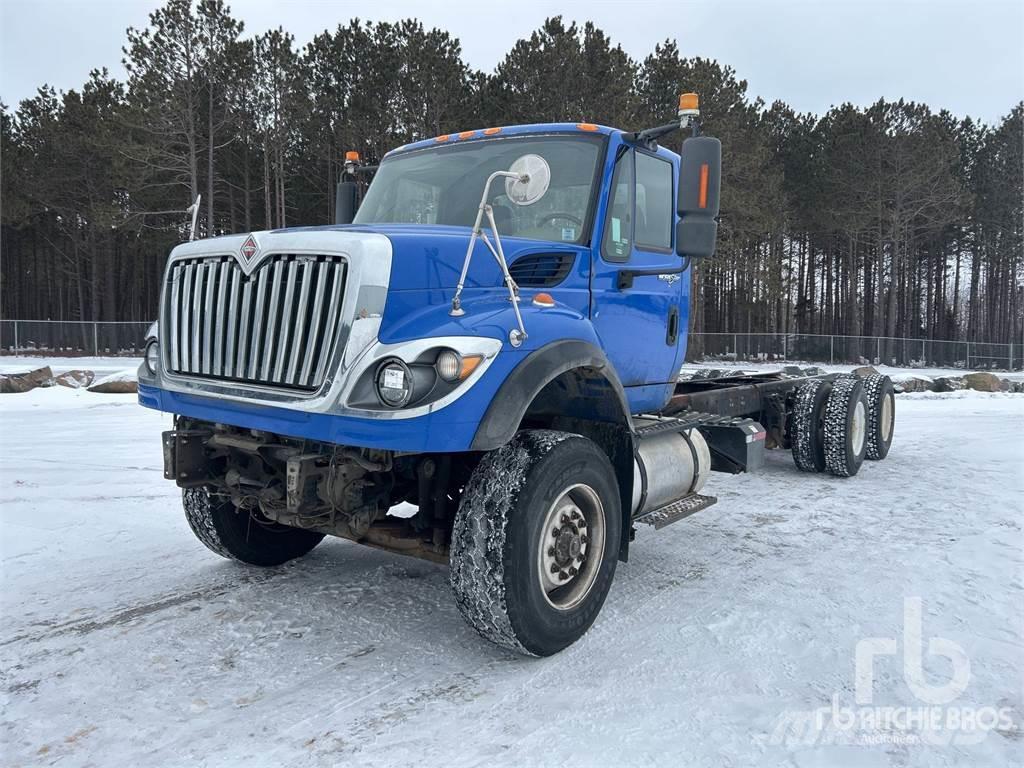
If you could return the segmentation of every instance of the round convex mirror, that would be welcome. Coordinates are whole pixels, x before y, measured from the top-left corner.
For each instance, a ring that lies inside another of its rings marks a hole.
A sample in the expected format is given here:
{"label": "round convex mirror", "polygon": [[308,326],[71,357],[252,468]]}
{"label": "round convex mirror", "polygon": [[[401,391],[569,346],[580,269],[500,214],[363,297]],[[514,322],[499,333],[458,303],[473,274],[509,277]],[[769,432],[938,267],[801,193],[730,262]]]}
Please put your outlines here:
{"label": "round convex mirror", "polygon": [[[510,172],[514,173],[520,178],[506,178],[505,185],[507,198],[513,203],[522,206],[530,205],[542,198],[548,189],[551,177],[550,168],[546,160],[541,156],[534,154],[526,154],[515,160],[510,167]],[[520,177],[527,176],[525,181]]]}

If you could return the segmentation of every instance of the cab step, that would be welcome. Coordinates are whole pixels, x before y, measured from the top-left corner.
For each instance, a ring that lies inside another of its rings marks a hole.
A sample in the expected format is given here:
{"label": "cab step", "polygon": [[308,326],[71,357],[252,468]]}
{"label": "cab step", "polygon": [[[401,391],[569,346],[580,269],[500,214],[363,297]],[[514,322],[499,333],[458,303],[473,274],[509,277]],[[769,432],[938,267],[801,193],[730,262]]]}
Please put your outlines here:
{"label": "cab step", "polygon": [[659,529],[709,507],[718,502],[717,497],[696,494],[692,494],[667,505],[645,513],[633,519],[633,523],[640,523],[652,525],[655,529]]}

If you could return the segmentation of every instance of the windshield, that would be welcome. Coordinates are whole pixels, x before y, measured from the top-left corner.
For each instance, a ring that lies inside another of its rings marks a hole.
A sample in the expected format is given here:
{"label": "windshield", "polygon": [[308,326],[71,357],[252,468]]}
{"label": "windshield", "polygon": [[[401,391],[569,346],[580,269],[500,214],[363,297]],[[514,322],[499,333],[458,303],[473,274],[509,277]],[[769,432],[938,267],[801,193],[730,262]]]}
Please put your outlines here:
{"label": "windshield", "polygon": [[489,198],[500,235],[578,243],[585,239],[598,160],[603,144],[601,137],[569,135],[516,138],[499,138],[446,145],[396,156],[382,163],[354,220],[356,224],[404,223],[473,226],[487,177],[494,171],[507,170],[517,158],[531,154],[544,158],[550,168],[550,184],[543,197],[529,205],[518,205],[507,198],[504,178],[492,182]]}

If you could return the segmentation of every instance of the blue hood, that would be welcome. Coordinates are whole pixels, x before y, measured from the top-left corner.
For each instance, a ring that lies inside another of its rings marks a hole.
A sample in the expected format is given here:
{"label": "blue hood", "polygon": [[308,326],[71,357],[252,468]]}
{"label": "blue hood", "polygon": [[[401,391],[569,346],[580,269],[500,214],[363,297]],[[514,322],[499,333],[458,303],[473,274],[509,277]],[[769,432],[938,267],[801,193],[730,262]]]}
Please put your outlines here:
{"label": "blue hood", "polygon": [[[339,225],[307,228],[312,230],[358,232],[382,234],[391,240],[393,248],[392,273],[390,287],[391,291],[456,288],[471,235],[471,227],[406,224],[383,224],[379,225]],[[587,253],[586,247],[571,244],[502,236],[502,243],[507,261],[511,265],[520,257],[534,253]],[[501,271],[485,244],[478,241],[467,278],[467,287],[497,287],[502,285]],[[577,270],[586,263],[578,258]]]}

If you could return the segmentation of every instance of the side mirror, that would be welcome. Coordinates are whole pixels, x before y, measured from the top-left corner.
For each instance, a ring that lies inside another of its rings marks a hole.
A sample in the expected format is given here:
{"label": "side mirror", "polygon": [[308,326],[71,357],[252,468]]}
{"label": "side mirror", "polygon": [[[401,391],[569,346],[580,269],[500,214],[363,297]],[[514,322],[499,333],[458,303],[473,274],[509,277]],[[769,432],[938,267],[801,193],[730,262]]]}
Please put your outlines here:
{"label": "side mirror", "polygon": [[343,181],[338,183],[336,190],[335,219],[335,224],[350,224],[354,219],[358,206],[358,186],[355,182]]}
{"label": "side mirror", "polygon": [[718,222],[721,176],[721,142],[714,137],[690,137],[683,142],[680,167],[678,194],[678,212],[681,218],[677,225],[676,240],[676,252],[682,257],[703,258],[712,256],[715,252]]}

